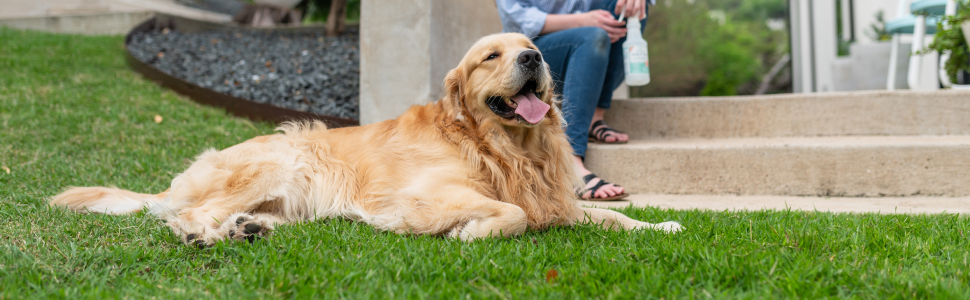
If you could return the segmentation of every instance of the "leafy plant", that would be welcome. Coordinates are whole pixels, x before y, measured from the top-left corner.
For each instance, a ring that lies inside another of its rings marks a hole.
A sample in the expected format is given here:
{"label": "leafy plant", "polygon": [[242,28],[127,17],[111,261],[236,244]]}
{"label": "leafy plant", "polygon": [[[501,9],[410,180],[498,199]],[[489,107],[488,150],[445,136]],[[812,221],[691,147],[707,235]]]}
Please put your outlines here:
{"label": "leafy plant", "polygon": [[787,0],[705,0],[701,1],[712,9],[730,11],[737,21],[752,21],[763,22],[767,19],[771,18],[776,19],[784,19],[788,17]]}
{"label": "leafy plant", "polygon": [[[837,55],[841,57],[844,56],[848,56],[850,51],[850,47],[853,42],[845,37],[853,35],[849,32],[848,24],[843,24],[843,19],[836,17],[837,37]],[[836,16],[840,16],[848,12],[843,12],[842,7],[843,9],[842,2],[847,0],[836,0]]]}
{"label": "leafy plant", "polygon": [[885,20],[884,11],[880,10],[875,14],[876,21],[870,24],[870,30],[866,32],[872,39],[879,41],[885,41],[891,39],[891,35],[889,35],[885,27]]}
{"label": "leafy plant", "polygon": [[[955,16],[945,16],[937,26],[937,32],[933,42],[920,52],[935,51],[941,54],[950,54],[949,58],[944,67],[952,82],[956,82],[956,74],[961,70],[970,70],[970,50],[960,25],[965,22],[970,22],[970,5],[966,2],[962,2]],[[949,24],[948,28],[943,24]]]}
{"label": "leafy plant", "polygon": [[761,69],[761,64],[755,53],[756,39],[750,32],[731,22],[727,22],[711,33],[715,36],[704,39],[701,44],[701,53],[707,61],[712,63],[708,68],[708,76],[706,84],[701,91],[701,95],[706,96],[737,95],[739,86],[746,82],[755,79]]}
{"label": "leafy plant", "polygon": [[[652,6],[644,35],[649,44],[652,81],[648,86],[631,87],[631,97],[655,97],[753,94],[756,90],[762,74],[768,71],[765,65],[771,65],[787,52],[787,31],[782,30],[776,31],[769,29],[765,19],[785,14],[785,0],[698,0],[665,0],[663,5]],[[725,13],[723,22],[711,18],[709,12],[713,10],[719,10]],[[748,4],[748,2],[766,4],[761,6]]]}
{"label": "leafy plant", "polygon": [[[326,22],[330,11],[331,4],[332,0],[303,0],[296,6],[304,12],[304,23],[319,23]],[[347,0],[346,5],[346,20],[351,21],[356,21],[360,19],[361,5],[361,0]]]}

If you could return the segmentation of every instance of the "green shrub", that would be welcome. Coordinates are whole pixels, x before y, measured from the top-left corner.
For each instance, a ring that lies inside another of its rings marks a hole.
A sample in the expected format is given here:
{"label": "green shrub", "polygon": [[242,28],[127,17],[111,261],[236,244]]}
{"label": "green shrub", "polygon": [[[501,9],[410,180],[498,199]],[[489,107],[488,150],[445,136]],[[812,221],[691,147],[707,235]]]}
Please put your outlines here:
{"label": "green shrub", "polygon": [[[305,23],[321,23],[326,21],[329,14],[332,1],[330,0],[302,0],[296,7],[302,11],[305,12],[303,18]],[[346,5],[346,20],[352,21],[356,21],[360,19],[360,11],[361,0],[347,0]]]}
{"label": "green shrub", "polygon": [[[651,8],[650,14],[644,37],[648,41],[651,64],[652,81],[648,86],[631,88],[631,95],[635,97],[663,96],[732,95],[753,93],[761,74],[782,55],[787,51],[787,32],[770,31],[765,22],[767,18],[784,17],[786,13],[784,0],[763,0],[697,1],[690,3],[685,0],[669,0]],[[711,18],[711,10],[716,9],[725,12],[723,22]]]}
{"label": "green shrub", "polygon": [[733,15],[737,21],[751,21],[762,22],[769,18],[784,19],[788,17],[787,1],[783,0],[705,0],[704,3],[708,5],[711,9],[715,9],[729,11],[734,11]]}
{"label": "green shrub", "polygon": [[724,24],[711,31],[709,35],[702,40],[700,55],[707,64],[707,70],[708,76],[706,84],[699,94],[706,96],[737,95],[739,86],[749,81],[756,79],[762,68],[756,52],[755,39],[751,32],[726,21]]}

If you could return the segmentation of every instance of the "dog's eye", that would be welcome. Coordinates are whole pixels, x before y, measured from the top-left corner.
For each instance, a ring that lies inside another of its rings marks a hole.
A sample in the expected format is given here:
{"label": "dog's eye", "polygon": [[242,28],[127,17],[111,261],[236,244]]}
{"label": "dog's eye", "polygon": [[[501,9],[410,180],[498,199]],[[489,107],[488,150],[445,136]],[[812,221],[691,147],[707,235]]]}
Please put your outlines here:
{"label": "dog's eye", "polygon": [[484,61],[486,61],[500,57],[499,56],[499,54],[493,53],[494,54],[490,54]]}

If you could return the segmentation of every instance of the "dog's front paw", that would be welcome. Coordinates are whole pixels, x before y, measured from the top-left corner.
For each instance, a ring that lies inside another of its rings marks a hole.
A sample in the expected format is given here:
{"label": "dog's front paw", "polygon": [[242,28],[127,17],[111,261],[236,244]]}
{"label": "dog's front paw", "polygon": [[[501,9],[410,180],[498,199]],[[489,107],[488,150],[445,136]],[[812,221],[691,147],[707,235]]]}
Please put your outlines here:
{"label": "dog's front paw", "polygon": [[654,224],[645,222],[641,222],[634,228],[644,230],[642,229],[658,230],[670,233],[675,233],[683,230],[683,226],[681,226],[678,222],[674,221],[665,222]]}
{"label": "dog's front paw", "polygon": [[229,218],[228,223],[230,228],[227,233],[228,238],[238,241],[242,241],[245,240],[251,243],[255,241],[256,239],[269,236],[273,229],[273,225],[271,223],[248,214],[241,213],[239,214],[235,214]]}
{"label": "dog's front paw", "polygon": [[678,223],[679,222],[673,221],[669,221],[667,222],[663,222],[658,224],[654,224],[656,229],[671,233],[675,233],[683,230],[683,226]]}

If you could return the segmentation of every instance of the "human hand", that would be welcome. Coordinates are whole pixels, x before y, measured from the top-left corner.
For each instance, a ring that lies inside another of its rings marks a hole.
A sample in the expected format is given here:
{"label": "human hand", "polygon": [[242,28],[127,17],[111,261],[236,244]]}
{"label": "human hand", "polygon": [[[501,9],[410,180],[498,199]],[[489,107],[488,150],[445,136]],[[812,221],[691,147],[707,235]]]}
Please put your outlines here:
{"label": "human hand", "polygon": [[610,37],[611,43],[615,42],[626,35],[625,23],[614,19],[612,14],[604,10],[594,10],[581,14],[584,20],[584,26],[593,27],[598,27],[604,29]]}
{"label": "human hand", "polygon": [[646,17],[646,5],[647,5],[645,0],[618,0],[614,12],[618,15],[622,14],[621,13],[627,17],[637,16],[638,20],[642,19]]}

